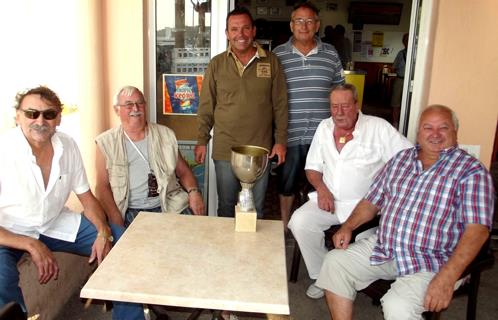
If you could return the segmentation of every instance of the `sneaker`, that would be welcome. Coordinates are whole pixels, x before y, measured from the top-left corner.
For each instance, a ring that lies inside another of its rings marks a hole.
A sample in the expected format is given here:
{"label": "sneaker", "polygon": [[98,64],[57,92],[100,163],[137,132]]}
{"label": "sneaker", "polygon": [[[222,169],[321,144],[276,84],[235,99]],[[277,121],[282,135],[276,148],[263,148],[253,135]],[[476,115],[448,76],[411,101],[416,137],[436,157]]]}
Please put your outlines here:
{"label": "sneaker", "polygon": [[307,288],[306,295],[310,298],[315,299],[319,299],[323,297],[324,297],[324,290],[320,288],[314,283]]}

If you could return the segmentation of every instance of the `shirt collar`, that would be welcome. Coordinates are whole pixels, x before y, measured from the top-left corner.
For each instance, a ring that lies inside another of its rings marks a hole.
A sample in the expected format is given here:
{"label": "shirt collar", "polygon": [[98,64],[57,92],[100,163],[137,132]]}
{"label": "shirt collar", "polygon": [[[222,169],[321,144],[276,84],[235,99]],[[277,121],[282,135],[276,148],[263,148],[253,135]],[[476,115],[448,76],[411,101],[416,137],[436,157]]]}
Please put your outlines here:
{"label": "shirt collar", "polygon": [[[291,36],[288,41],[284,44],[285,48],[285,52],[286,50],[289,54],[290,53],[294,52],[293,39],[295,37]],[[323,50],[323,43],[319,37],[315,36],[314,38],[316,42],[316,45],[315,48],[311,51],[315,53]]]}
{"label": "shirt collar", "polygon": [[[262,58],[267,57],[267,54],[265,50],[261,47],[257,41],[253,41],[253,47],[255,47],[257,49],[255,55],[256,58]],[[233,53],[230,42],[227,49],[227,56],[228,56],[232,55],[235,59],[237,59],[236,55]]]}
{"label": "shirt collar", "polygon": [[[453,154],[458,147],[457,145],[447,148],[440,151],[440,158],[438,159],[441,159],[450,155]],[[416,156],[418,156],[418,152],[422,149],[421,148],[420,144],[417,143],[415,146],[416,154]]]}

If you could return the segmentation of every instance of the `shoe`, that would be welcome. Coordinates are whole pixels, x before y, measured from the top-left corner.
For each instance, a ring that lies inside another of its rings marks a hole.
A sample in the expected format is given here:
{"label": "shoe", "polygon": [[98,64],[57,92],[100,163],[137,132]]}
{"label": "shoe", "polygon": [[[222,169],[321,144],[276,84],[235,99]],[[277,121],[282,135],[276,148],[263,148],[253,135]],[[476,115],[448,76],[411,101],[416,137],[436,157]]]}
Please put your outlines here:
{"label": "shoe", "polygon": [[314,283],[307,288],[306,295],[310,298],[315,299],[319,299],[323,297],[324,297],[324,290],[320,288]]}

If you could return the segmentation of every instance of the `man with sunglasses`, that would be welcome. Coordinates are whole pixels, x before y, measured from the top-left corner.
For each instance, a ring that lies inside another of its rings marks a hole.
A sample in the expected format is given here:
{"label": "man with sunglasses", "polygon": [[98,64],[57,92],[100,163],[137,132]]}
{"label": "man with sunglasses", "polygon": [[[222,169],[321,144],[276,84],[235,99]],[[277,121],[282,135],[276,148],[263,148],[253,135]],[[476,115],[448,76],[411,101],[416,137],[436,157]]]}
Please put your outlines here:
{"label": "man with sunglasses", "polygon": [[278,189],[281,215],[285,230],[288,231],[287,226],[294,200],[294,195],[300,185],[299,180],[304,174],[304,166],[306,158],[312,139],[321,120],[330,117],[330,112],[328,96],[330,90],[333,86],[344,83],[344,75],[339,57],[334,47],[321,41],[316,35],[320,28],[319,11],[311,2],[304,2],[294,6],[291,15],[290,28],[293,34],[287,42],[275,48],[274,52],[281,62],[286,78],[288,90],[288,129],[286,162],[278,168]]}
{"label": "man with sunglasses", "polygon": [[[56,131],[61,119],[62,104],[56,94],[47,87],[40,86],[16,95],[16,122],[18,126],[0,137],[0,148],[4,150],[0,159],[0,307],[11,301],[18,302],[27,314],[27,311],[19,284],[19,274],[16,264],[24,253],[29,253],[38,270],[38,280],[42,285],[59,276],[59,266],[52,251],[63,251],[88,256],[90,263],[96,260],[100,264],[110,250],[113,241],[121,236],[123,229],[115,225],[109,225],[101,206],[90,190],[80,153],[74,140],[67,135]],[[141,305],[115,302],[113,314],[113,319],[144,319],[143,309]],[[83,214],[74,213],[64,206],[72,190],[76,194],[84,209]]]}

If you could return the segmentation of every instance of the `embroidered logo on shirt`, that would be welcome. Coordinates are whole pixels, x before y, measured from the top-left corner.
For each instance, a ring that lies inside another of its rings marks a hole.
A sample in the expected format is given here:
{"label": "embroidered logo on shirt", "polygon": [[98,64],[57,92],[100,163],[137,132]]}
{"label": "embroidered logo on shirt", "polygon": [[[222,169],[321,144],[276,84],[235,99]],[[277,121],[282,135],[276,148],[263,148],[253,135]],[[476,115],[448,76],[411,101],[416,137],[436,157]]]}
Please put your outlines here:
{"label": "embroidered logo on shirt", "polygon": [[260,78],[270,78],[271,76],[271,68],[270,63],[257,63],[257,77]]}

